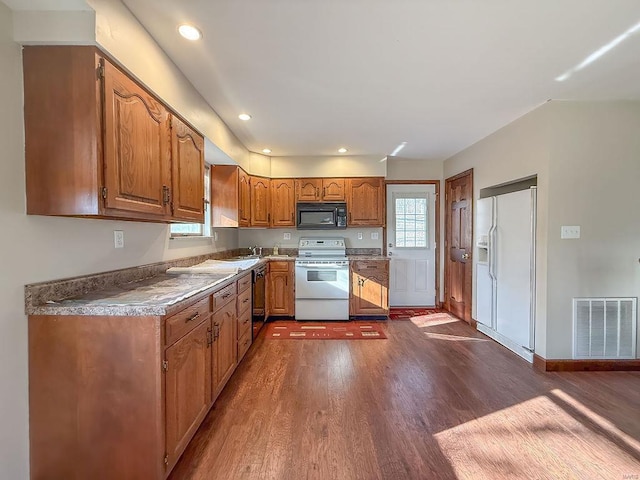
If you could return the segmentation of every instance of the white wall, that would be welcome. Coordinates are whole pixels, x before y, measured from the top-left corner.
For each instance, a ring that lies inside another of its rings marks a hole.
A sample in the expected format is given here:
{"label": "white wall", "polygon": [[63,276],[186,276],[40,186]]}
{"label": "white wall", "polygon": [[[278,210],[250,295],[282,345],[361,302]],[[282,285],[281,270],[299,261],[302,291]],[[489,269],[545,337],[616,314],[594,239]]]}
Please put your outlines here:
{"label": "white wall", "polygon": [[387,167],[386,180],[442,180],[443,176],[443,161],[420,160],[410,159],[399,157],[392,157],[390,156],[387,161]]}
{"label": "white wall", "polygon": [[386,176],[386,162],[381,162],[381,156],[363,155],[361,156],[318,156],[296,157],[271,157],[271,177],[276,178],[333,177]]}
{"label": "white wall", "polygon": [[[552,102],[552,113],[549,203],[548,228],[548,317],[547,348],[548,358],[569,358],[572,353],[572,297],[638,297],[640,293],[640,213],[640,197],[637,193],[640,182],[640,102]],[[561,225],[581,225],[581,238],[577,240],[560,240]]]}
{"label": "white wall", "polygon": [[[238,232],[224,228],[217,243],[210,241],[169,240],[168,226],[161,224],[31,216],[26,215],[25,195],[22,69],[21,47],[12,40],[12,13],[0,2],[0,102],[3,114],[0,119],[0,219],[4,233],[0,239],[0,263],[2,270],[0,281],[0,383],[3,387],[0,399],[0,479],[20,480],[28,478],[28,416],[27,319],[24,314],[24,284],[104,271],[211,252],[219,249],[236,248]],[[111,39],[111,45],[116,51],[137,50],[129,48],[132,39],[118,34]],[[125,249],[113,249],[113,232],[116,228],[125,232]],[[181,77],[176,79],[163,78],[163,82],[179,90],[187,88]],[[149,79],[154,75],[147,71],[145,64],[138,64],[134,70],[142,77]],[[185,97],[196,98],[192,93],[184,93]],[[139,34],[132,38],[141,42]]]}
{"label": "white wall", "polygon": [[[547,242],[547,221],[549,181],[549,156],[548,133],[550,118],[550,104],[546,104],[527,114],[445,161],[443,174],[445,179],[469,169],[474,168],[474,205],[479,197],[480,189],[535,174],[538,174],[538,203],[537,256],[537,292],[536,353],[546,358],[546,344],[547,340],[546,321],[547,264],[546,260]],[[475,319],[476,262],[477,250],[474,249],[473,274],[473,316]],[[474,216],[474,236],[475,232],[475,214]]]}
{"label": "white wall", "polygon": [[[569,102],[555,101],[547,103],[444,162],[444,178],[474,167],[474,199],[478,198],[478,189],[534,174],[538,174],[537,292],[536,353],[548,359],[572,358],[572,297],[638,296],[640,289],[640,269],[638,252],[640,197],[635,192],[640,181],[640,102]],[[560,240],[561,225],[581,225],[581,238],[577,240]]]}

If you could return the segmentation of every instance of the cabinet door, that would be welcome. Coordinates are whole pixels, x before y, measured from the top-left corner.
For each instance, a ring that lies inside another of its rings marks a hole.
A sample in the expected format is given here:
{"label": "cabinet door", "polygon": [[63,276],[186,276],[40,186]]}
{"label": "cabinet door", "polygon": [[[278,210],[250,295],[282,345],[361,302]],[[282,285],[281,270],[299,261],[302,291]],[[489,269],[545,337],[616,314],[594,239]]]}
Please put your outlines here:
{"label": "cabinet door", "polygon": [[334,201],[339,201],[344,202],[346,197],[345,186],[345,178],[326,178],[321,180],[323,185],[322,190],[322,200],[331,202]]}
{"label": "cabinet door", "polygon": [[347,201],[348,217],[348,226],[382,226],[384,221],[384,191],[382,178],[375,177],[373,178],[357,178],[349,179],[348,197]]}
{"label": "cabinet door", "polygon": [[304,179],[296,179],[295,183],[296,185],[296,202],[315,202],[320,201],[322,190],[322,179],[314,178],[306,178]]}
{"label": "cabinet door", "polygon": [[171,178],[169,113],[161,103],[145,90],[110,63],[105,61],[104,85],[105,91],[104,116],[105,120],[104,157],[104,174],[106,190],[105,208],[142,213],[157,217],[171,217],[169,207]]}
{"label": "cabinet door", "polygon": [[211,388],[211,346],[209,342],[210,320],[206,320],[167,349],[165,353],[167,364],[165,388],[166,396],[166,451],[169,457],[168,464],[171,468],[190,440],[208,411],[212,403]]}
{"label": "cabinet door", "polygon": [[237,335],[236,330],[237,326],[236,305],[236,301],[231,301],[214,314],[213,321],[213,339],[214,351],[213,382],[212,386],[213,398],[215,399],[223,388],[235,369],[237,362]]}
{"label": "cabinet door", "polygon": [[295,227],[295,187],[293,179],[271,179],[271,217],[270,226],[275,227]]}
{"label": "cabinet door", "polygon": [[171,117],[172,168],[172,180],[173,188],[171,201],[173,218],[198,223],[204,223],[204,138],[175,116]]}
{"label": "cabinet door", "polygon": [[294,289],[293,272],[291,268],[290,262],[272,262],[269,266],[268,289],[269,307],[269,314],[277,316],[294,316],[294,298],[295,293]]}
{"label": "cabinet door", "polygon": [[350,303],[350,315],[388,315],[388,285],[389,279],[387,262],[368,262],[358,261],[355,266],[352,263],[351,280]]}
{"label": "cabinet door", "polygon": [[238,226],[242,227],[246,227],[250,226],[251,209],[250,182],[250,177],[247,173],[240,169],[238,178],[239,200],[239,217]]}
{"label": "cabinet door", "polygon": [[239,187],[239,167],[230,165],[213,165],[211,168],[211,195],[212,227],[239,227],[240,198]]}
{"label": "cabinet door", "polygon": [[269,211],[270,205],[270,181],[268,178],[258,177],[250,177],[251,195],[251,218],[250,225],[256,227],[268,227],[270,223],[270,215]]}

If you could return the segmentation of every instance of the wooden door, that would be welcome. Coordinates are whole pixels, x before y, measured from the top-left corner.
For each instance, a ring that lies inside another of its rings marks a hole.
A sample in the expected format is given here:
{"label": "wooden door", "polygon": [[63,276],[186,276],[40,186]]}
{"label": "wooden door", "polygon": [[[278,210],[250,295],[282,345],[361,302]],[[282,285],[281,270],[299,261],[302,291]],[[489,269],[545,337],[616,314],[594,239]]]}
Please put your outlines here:
{"label": "wooden door", "polygon": [[213,325],[214,364],[212,390],[214,399],[216,398],[232,374],[236,366],[237,360],[237,335],[236,330],[237,326],[236,301],[231,301],[214,314]]}
{"label": "wooden door", "polygon": [[165,387],[166,409],[166,450],[168,457],[168,468],[171,468],[185,448],[207,413],[212,402],[211,381],[211,346],[209,340],[210,320],[206,320],[171,346],[167,348],[165,356],[167,364]]}
{"label": "wooden door", "polygon": [[106,192],[104,208],[143,213],[155,217],[170,217],[170,197],[171,175],[170,157],[171,153],[169,113],[159,101],[114,66],[105,61],[104,80],[105,97],[104,114],[105,119],[104,158],[104,173]]}
{"label": "wooden door", "polygon": [[171,203],[174,218],[195,223],[204,223],[204,138],[174,115],[171,119],[172,167],[173,189]]}
{"label": "wooden door", "polygon": [[322,179],[316,178],[306,178],[304,179],[296,179],[295,183],[296,185],[296,202],[316,202],[321,200],[322,184]]}
{"label": "wooden door", "polygon": [[345,185],[345,178],[323,178],[322,181],[322,200],[332,202],[344,202],[346,198]]}
{"label": "wooden door", "polygon": [[261,177],[250,177],[251,195],[251,216],[250,225],[256,227],[268,227],[270,223],[270,179]]}
{"label": "wooden door", "polygon": [[292,266],[292,262],[269,262],[269,275],[267,283],[269,304],[268,302],[269,315],[282,316],[294,316],[294,297],[295,293],[294,286]]}
{"label": "wooden door", "polygon": [[353,178],[348,180],[348,197],[347,201],[348,219],[348,226],[382,226],[384,222],[384,191],[382,178],[376,177],[370,178]]}
{"label": "wooden door", "polygon": [[472,279],[472,240],[473,236],[472,223],[473,171],[469,170],[446,180],[445,193],[445,308],[458,317],[471,323]]}
{"label": "wooden door", "polygon": [[271,213],[270,227],[295,227],[295,185],[293,179],[271,179]]}
{"label": "wooden door", "polygon": [[239,170],[238,182],[239,184],[239,217],[238,226],[242,227],[246,227],[250,226],[251,212],[251,199],[250,176],[240,168]]}

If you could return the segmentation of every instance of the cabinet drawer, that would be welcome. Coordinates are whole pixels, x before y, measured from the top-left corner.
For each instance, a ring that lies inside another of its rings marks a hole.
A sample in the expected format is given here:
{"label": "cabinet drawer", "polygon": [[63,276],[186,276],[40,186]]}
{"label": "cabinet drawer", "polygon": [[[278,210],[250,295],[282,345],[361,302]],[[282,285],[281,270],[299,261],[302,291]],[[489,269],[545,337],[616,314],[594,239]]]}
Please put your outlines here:
{"label": "cabinet drawer", "polygon": [[238,280],[237,285],[237,290],[238,292],[242,292],[246,289],[251,285],[252,277],[251,272]]}
{"label": "cabinet drawer", "polygon": [[240,362],[244,356],[251,345],[252,341],[251,332],[249,331],[242,337],[238,341],[238,362]]}
{"label": "cabinet drawer", "polygon": [[237,338],[239,339],[247,333],[251,334],[251,326],[252,314],[251,309],[247,309],[246,311],[238,315],[238,321]]}
{"label": "cabinet drawer", "polygon": [[245,311],[250,309],[251,305],[251,289],[246,289],[238,294],[237,299],[237,311],[239,315]]}
{"label": "cabinet drawer", "polygon": [[165,343],[167,346],[172,345],[177,340],[193,329],[209,316],[212,297],[208,296],[183,310],[168,318],[165,323]]}
{"label": "cabinet drawer", "polygon": [[383,260],[377,261],[367,260],[356,260],[352,262],[352,267],[353,271],[364,273],[374,271],[384,272],[388,272],[389,261]]}
{"label": "cabinet drawer", "polygon": [[217,291],[213,295],[213,311],[216,311],[229,302],[235,298],[236,290],[236,284],[235,282]]}
{"label": "cabinet drawer", "polygon": [[270,262],[269,263],[269,271],[276,272],[274,271],[283,272],[288,272],[291,264],[292,264],[292,262],[286,261],[272,261]]}

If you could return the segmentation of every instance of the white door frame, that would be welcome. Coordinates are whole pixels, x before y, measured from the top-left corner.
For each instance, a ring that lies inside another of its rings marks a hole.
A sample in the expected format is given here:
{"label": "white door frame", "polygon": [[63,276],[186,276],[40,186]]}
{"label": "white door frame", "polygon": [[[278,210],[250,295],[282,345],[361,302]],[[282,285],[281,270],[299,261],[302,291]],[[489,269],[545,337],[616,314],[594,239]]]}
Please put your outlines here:
{"label": "white door frame", "polygon": [[[435,298],[436,307],[441,308],[442,306],[440,289],[441,281],[441,256],[440,252],[441,238],[441,229],[440,225],[441,211],[440,193],[441,187],[441,180],[389,180],[385,182],[385,199],[386,197],[387,185],[435,185],[435,271],[435,280],[436,300]],[[383,255],[388,256],[387,245],[388,245],[387,236],[386,220],[387,216],[385,211],[385,227],[383,230]],[[389,206],[389,199],[387,198],[385,204]]]}

